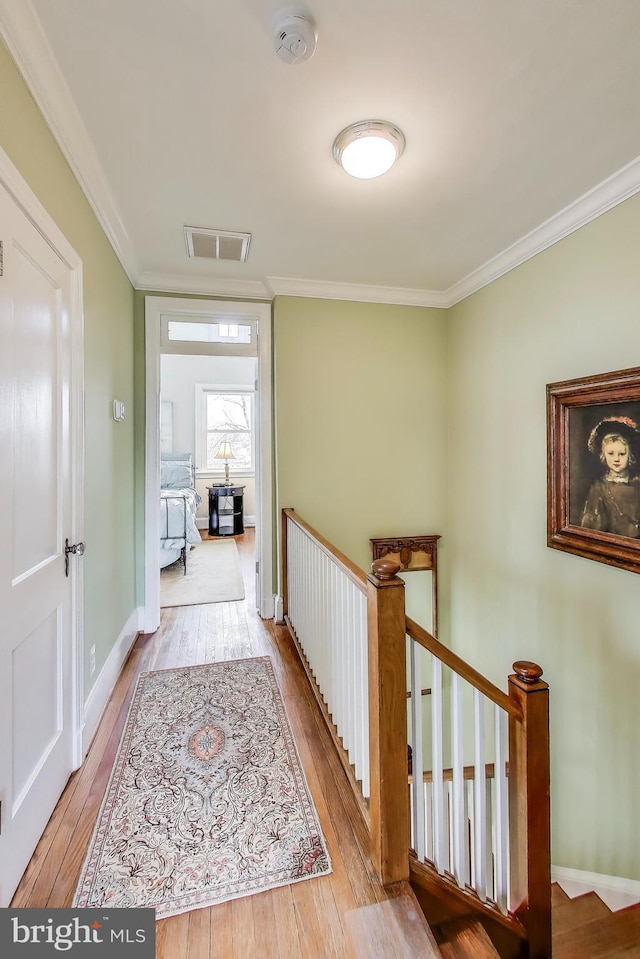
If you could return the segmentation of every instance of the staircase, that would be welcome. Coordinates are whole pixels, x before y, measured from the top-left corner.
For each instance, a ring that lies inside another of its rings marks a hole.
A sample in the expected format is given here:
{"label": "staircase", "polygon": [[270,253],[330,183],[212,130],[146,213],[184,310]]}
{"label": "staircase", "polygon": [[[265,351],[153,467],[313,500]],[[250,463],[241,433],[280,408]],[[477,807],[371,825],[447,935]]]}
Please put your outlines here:
{"label": "staircase", "polygon": [[640,959],[640,903],[614,912],[593,892],[570,899],[558,885],[554,883],[552,892],[553,959],[624,959]]}
{"label": "staircase", "polygon": [[452,920],[441,926],[439,932],[444,938],[440,945],[441,956],[445,959],[500,959],[499,955],[483,926],[477,919],[467,917],[460,919]]}
{"label": "staircase", "polygon": [[398,885],[396,898],[350,911],[345,916],[350,959],[501,959],[486,932],[478,920],[470,916],[448,921],[434,932],[429,926],[409,885],[404,883]]}
{"label": "staircase", "polygon": [[449,921],[433,933],[409,885],[403,882],[397,890],[400,894],[396,898],[350,911],[345,916],[350,959],[501,959],[479,920],[467,917]]}
{"label": "staircase", "polygon": [[[525,659],[514,662],[506,693],[405,614],[404,580],[397,574],[408,565],[414,544],[399,540],[376,559],[367,575],[289,508],[282,511],[283,616],[357,802],[375,873],[389,898],[346,914],[346,927],[353,959],[411,959],[415,957],[456,959],[640,959],[640,904],[613,913],[595,893],[571,899],[551,883],[549,751],[549,689],[540,666]],[[435,547],[428,564],[420,566],[434,573],[433,620],[436,624]],[[407,768],[407,743],[411,747],[409,776]],[[417,538],[434,542],[439,536]]]}
{"label": "staircase", "polygon": [[[473,917],[464,917],[450,920],[431,931],[410,888],[403,883],[402,894],[392,900],[350,911],[345,918],[352,959],[500,959],[500,955],[479,920]],[[555,883],[552,891],[553,959],[640,959],[640,904],[613,912],[595,892],[571,898]]]}

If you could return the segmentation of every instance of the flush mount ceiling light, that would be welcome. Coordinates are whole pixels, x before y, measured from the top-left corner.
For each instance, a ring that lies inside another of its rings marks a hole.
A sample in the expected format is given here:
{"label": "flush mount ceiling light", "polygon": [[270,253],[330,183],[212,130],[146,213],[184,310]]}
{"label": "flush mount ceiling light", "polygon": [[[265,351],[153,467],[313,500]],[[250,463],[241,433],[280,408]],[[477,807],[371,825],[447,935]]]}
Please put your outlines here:
{"label": "flush mount ceiling light", "polygon": [[348,174],[361,179],[375,178],[387,172],[404,151],[405,139],[399,128],[389,122],[378,120],[368,120],[358,122],[347,127],[337,136],[333,146],[333,156]]}

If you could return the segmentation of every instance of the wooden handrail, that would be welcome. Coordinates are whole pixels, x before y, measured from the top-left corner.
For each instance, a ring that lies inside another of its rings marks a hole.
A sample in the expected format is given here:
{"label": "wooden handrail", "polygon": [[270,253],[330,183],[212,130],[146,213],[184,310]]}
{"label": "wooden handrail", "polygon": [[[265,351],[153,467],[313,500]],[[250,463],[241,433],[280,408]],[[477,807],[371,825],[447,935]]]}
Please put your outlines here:
{"label": "wooden handrail", "polygon": [[345,555],[313,528],[299,517],[294,509],[284,508],[282,514],[292,520],[298,527],[306,532],[314,541],[353,582],[365,594],[367,587],[367,575]]}
{"label": "wooden handrail", "polygon": [[[295,524],[367,598],[367,610],[370,803],[365,822],[369,829],[373,862],[383,885],[407,880],[410,861],[412,881],[418,875],[426,898],[423,903],[453,902],[455,912],[470,905],[485,916],[490,912],[480,899],[474,904],[472,892],[448,880],[426,864],[407,859],[407,838],[409,834],[409,791],[406,786],[408,774],[407,738],[406,643],[407,635],[509,716],[508,791],[509,795],[510,915],[499,915],[495,907],[495,923],[525,942],[527,959],[551,959],[551,909],[549,793],[548,689],[539,666],[528,662],[514,663],[508,695],[405,614],[403,581],[398,577],[399,565],[387,559],[376,559],[371,574],[367,575],[291,509],[282,510],[283,592],[285,617],[295,641],[295,632],[287,616],[287,546],[288,520]],[[460,765],[455,770],[438,768],[436,782],[474,779],[477,767]],[[505,761],[505,753],[496,745],[500,766],[482,760],[486,780],[496,777]],[[421,778],[428,783],[432,777],[428,771],[420,771]],[[315,681],[312,671],[308,673],[313,689]],[[325,707],[325,720],[332,720]],[[422,696],[432,691],[420,689]]]}
{"label": "wooden handrail", "polygon": [[410,618],[406,616],[406,633],[428,651],[432,653],[442,662],[453,670],[475,688],[517,720],[522,720],[522,712],[517,703],[448,648],[441,643],[426,630]]}

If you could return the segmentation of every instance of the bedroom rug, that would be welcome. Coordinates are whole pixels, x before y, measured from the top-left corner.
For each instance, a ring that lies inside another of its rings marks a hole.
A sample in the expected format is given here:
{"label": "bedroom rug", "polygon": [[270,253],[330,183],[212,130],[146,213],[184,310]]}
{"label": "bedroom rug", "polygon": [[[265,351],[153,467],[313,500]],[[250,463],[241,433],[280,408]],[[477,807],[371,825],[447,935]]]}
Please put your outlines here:
{"label": "bedroom rug", "polygon": [[241,568],[236,544],[233,539],[212,539],[203,541],[191,549],[187,557],[187,571],[185,576],[181,560],[160,571],[160,606],[165,607],[239,601],[245,598]]}
{"label": "bedroom rug", "polygon": [[154,907],[158,919],[332,872],[329,857],[269,657],[259,657],[140,674],[105,796],[82,871],[74,901],[76,907]]}

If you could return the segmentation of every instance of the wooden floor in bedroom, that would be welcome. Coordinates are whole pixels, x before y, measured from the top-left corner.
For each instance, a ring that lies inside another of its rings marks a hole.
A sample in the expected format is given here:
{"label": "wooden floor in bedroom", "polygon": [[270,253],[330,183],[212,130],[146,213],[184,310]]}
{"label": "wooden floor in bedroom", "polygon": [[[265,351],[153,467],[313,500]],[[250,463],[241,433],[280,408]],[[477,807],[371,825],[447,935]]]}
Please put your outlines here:
{"label": "wooden floor in bedroom", "polygon": [[157,959],[319,959],[348,956],[345,912],[392,898],[394,893],[380,887],[367,856],[367,841],[352,794],[285,628],[261,620],[255,610],[255,573],[254,532],[250,529],[236,538],[242,565],[246,596],[243,602],[162,609],[161,626],[155,633],[139,636],[111,698],[83,766],[71,778],[55,810],[14,897],[12,907],[69,907],[110,772],[137,674],[146,670],[269,654],[283,694],[296,741],[332,858],[333,872],[327,877],[309,880],[160,921],[157,925]]}

